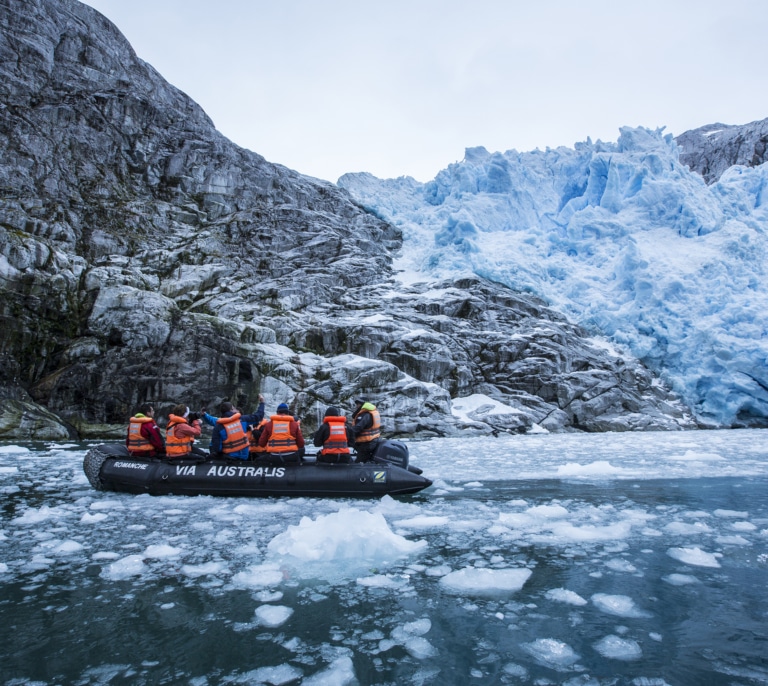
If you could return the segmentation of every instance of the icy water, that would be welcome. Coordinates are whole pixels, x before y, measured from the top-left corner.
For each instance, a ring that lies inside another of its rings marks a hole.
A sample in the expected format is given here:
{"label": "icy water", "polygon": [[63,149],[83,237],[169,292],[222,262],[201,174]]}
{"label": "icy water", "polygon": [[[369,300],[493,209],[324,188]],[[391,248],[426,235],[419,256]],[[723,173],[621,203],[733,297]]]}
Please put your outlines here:
{"label": "icy water", "polygon": [[467,440],[444,439],[410,443],[412,458],[436,484],[418,496],[373,501],[133,496],[95,492],[82,474],[83,445],[0,445],[0,617],[0,684],[324,684],[538,684],[658,686],[768,684],[768,431],[655,434],[549,435]]}

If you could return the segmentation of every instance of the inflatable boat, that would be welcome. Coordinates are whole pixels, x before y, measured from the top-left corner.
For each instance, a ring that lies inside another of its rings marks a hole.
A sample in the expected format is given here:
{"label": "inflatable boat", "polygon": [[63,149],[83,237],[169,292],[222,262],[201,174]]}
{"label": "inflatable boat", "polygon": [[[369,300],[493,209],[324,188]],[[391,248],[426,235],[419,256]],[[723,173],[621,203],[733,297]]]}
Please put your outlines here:
{"label": "inflatable boat", "polygon": [[156,495],[198,495],[264,497],[272,496],[341,497],[371,498],[386,495],[402,495],[416,493],[432,485],[432,481],[423,476],[421,470],[409,464],[408,448],[402,441],[381,441],[373,462],[334,464],[321,463],[309,458],[300,462],[284,463],[277,458],[253,460],[215,459],[194,455],[174,460],[131,457],[124,445],[106,444],[91,448],[84,457],[83,469],[89,481],[96,490]]}

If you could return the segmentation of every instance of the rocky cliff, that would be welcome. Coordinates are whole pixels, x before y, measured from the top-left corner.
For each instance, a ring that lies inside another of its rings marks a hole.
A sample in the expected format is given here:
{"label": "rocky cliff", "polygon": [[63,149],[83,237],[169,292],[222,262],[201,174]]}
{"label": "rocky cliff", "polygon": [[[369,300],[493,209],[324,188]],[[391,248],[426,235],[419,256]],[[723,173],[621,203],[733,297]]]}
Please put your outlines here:
{"label": "rocky cliff", "polygon": [[675,139],[680,149],[680,161],[694,171],[702,175],[708,185],[716,182],[728,168],[737,164],[750,167],[761,165],[768,160],[766,153],[768,146],[768,118],[739,126],[720,124],[712,124],[685,132]]}
{"label": "rocky cliff", "polygon": [[[590,336],[534,298],[475,277],[438,283],[405,283],[393,272],[392,261],[403,245],[399,230],[363,209],[342,189],[271,163],[221,137],[203,111],[138,58],[119,31],[96,11],[73,0],[6,0],[0,7],[0,342],[0,438],[55,438],[120,433],[136,404],[151,400],[162,412],[177,402],[212,407],[226,397],[250,410],[260,392],[266,395],[269,409],[286,400],[310,431],[327,403],[350,407],[355,394],[370,393],[381,408],[389,433],[422,435],[491,430],[525,431],[536,424],[551,430],[677,429],[695,426],[686,408],[641,364]],[[451,413],[452,398],[488,396],[458,418]]]}

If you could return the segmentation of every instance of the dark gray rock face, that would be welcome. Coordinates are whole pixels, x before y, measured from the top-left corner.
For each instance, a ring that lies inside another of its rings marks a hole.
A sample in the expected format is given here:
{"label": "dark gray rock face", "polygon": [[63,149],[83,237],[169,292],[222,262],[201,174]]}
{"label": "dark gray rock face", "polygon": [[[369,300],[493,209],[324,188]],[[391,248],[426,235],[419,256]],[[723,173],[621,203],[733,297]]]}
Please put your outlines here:
{"label": "dark gray rock face", "polygon": [[[478,279],[406,286],[394,279],[391,261],[403,244],[399,230],[368,213],[337,186],[301,175],[236,146],[218,133],[202,110],[136,56],[119,31],[96,11],[73,0],[6,0],[0,7],[0,339],[0,396],[9,403],[0,417],[0,438],[51,437],[58,431],[87,436],[122,427],[139,402],[152,401],[162,413],[180,401],[195,408],[229,398],[249,411],[263,392],[270,410],[286,400],[303,419],[308,434],[328,403],[349,407],[360,392],[374,396],[390,433],[427,435],[490,430],[524,431],[536,424],[552,430],[680,429],[694,426],[690,413],[637,361],[609,350],[534,299]],[[488,396],[454,417],[451,397]]]}
{"label": "dark gray rock face", "polygon": [[720,124],[712,124],[683,133],[675,139],[681,150],[680,161],[694,171],[702,175],[708,185],[716,182],[730,166],[741,165],[750,167],[762,164],[767,161],[766,151],[768,147],[768,118],[740,126]]}

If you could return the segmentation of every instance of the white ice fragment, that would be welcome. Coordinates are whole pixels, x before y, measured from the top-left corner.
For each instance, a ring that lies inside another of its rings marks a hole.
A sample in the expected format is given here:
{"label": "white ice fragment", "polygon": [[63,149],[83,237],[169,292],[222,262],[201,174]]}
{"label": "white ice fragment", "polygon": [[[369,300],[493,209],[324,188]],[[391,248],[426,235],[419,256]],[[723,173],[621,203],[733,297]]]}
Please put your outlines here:
{"label": "white ice fragment", "polygon": [[638,643],[632,640],[613,635],[609,635],[594,644],[594,648],[604,657],[611,659],[627,661],[636,660],[642,657],[642,651]]}
{"label": "white ice fragment", "polygon": [[592,603],[600,610],[608,614],[622,617],[633,618],[640,618],[653,616],[650,613],[638,608],[632,599],[627,596],[598,593],[591,596]]}
{"label": "white ice fragment", "polygon": [[580,655],[575,652],[568,644],[553,638],[539,638],[532,642],[520,644],[522,648],[535,659],[538,663],[556,670],[561,671],[569,669],[572,665],[580,659]]}
{"label": "white ice fragment", "polygon": [[235,586],[243,588],[259,589],[280,584],[284,581],[285,576],[283,571],[275,564],[268,563],[260,565],[254,565],[245,570],[234,575],[232,580]]}
{"label": "white ice fragment", "polygon": [[352,659],[348,656],[344,656],[336,659],[324,670],[302,680],[302,686],[350,686],[357,682],[354,670]]}
{"label": "white ice fragment", "polygon": [[662,577],[662,580],[671,585],[677,586],[681,586],[691,584],[698,583],[698,579],[694,576],[675,573]]}
{"label": "white ice fragment", "polygon": [[79,552],[83,549],[83,545],[76,541],[72,540],[68,540],[62,542],[54,548],[51,552],[65,555],[74,553]]}
{"label": "white ice fragment", "polygon": [[627,470],[612,465],[607,461],[598,461],[587,464],[569,463],[557,467],[557,477],[604,477],[615,476],[626,472]]}
{"label": "white ice fragment", "polygon": [[632,573],[637,571],[637,568],[628,561],[622,558],[614,558],[605,562],[605,566],[614,571]]}
{"label": "white ice fragment", "polygon": [[516,592],[521,589],[532,573],[530,569],[524,568],[496,569],[466,567],[443,576],[440,580],[441,584],[449,590],[460,594],[475,595],[481,595]]}
{"label": "white ice fragment", "polygon": [[108,515],[104,513],[99,513],[93,514],[86,512],[81,516],[80,522],[87,524],[98,523],[108,519]]}
{"label": "white ice fragment", "polygon": [[147,569],[142,555],[134,554],[117,560],[101,571],[101,576],[113,580],[123,580],[130,577],[143,574]]}
{"label": "white ice fragment", "polygon": [[224,565],[220,562],[211,561],[209,562],[196,565],[183,565],[181,568],[181,573],[190,578],[196,578],[209,575],[216,575],[220,573],[224,570]]}
{"label": "white ice fragment", "polygon": [[723,518],[727,518],[746,519],[749,517],[749,513],[744,511],[739,511],[723,509],[716,509],[713,514],[718,517]]}
{"label": "white ice fragment", "polygon": [[395,588],[400,588],[408,582],[403,579],[398,579],[388,575],[382,575],[380,574],[357,578],[356,583],[362,586],[374,588],[386,588],[390,589]]}
{"label": "white ice fragment", "polygon": [[286,606],[272,605],[263,605],[256,608],[255,613],[256,620],[260,625],[271,628],[277,627],[285,623],[294,612],[292,608]]}
{"label": "white ice fragment", "polygon": [[0,574],[2,574],[8,572],[8,565],[5,563],[0,563]]}
{"label": "white ice fragment", "polygon": [[587,604],[587,600],[578,594],[565,588],[555,588],[557,589],[552,589],[546,592],[545,597],[551,600],[577,606],[582,606]]}
{"label": "white ice fragment", "polygon": [[373,513],[350,508],[312,519],[303,516],[298,525],[288,527],[286,531],[274,537],[268,544],[269,556],[285,560],[300,569],[301,573],[310,575],[318,571],[306,563],[332,563],[333,573],[352,572],[367,568],[385,566],[396,560],[427,548],[427,541],[411,541],[393,532],[381,513]]}
{"label": "white ice fragment", "polygon": [[282,686],[294,682],[298,682],[303,675],[302,671],[298,668],[289,664],[284,664],[272,667],[262,667],[248,672],[242,675],[237,679],[238,683],[251,684],[268,684],[271,686]]}
{"label": "white ice fragment", "polygon": [[703,567],[718,568],[721,566],[717,559],[717,554],[706,552],[697,547],[674,547],[667,550],[669,556],[686,564]]}
{"label": "white ice fragment", "polygon": [[163,559],[179,557],[182,553],[182,549],[165,544],[158,544],[156,545],[151,545],[147,547],[144,553],[144,557],[148,559]]}
{"label": "white ice fragment", "polygon": [[450,519],[446,516],[436,516],[420,515],[412,518],[398,520],[394,522],[396,526],[409,529],[429,529],[442,528],[450,523]]}

